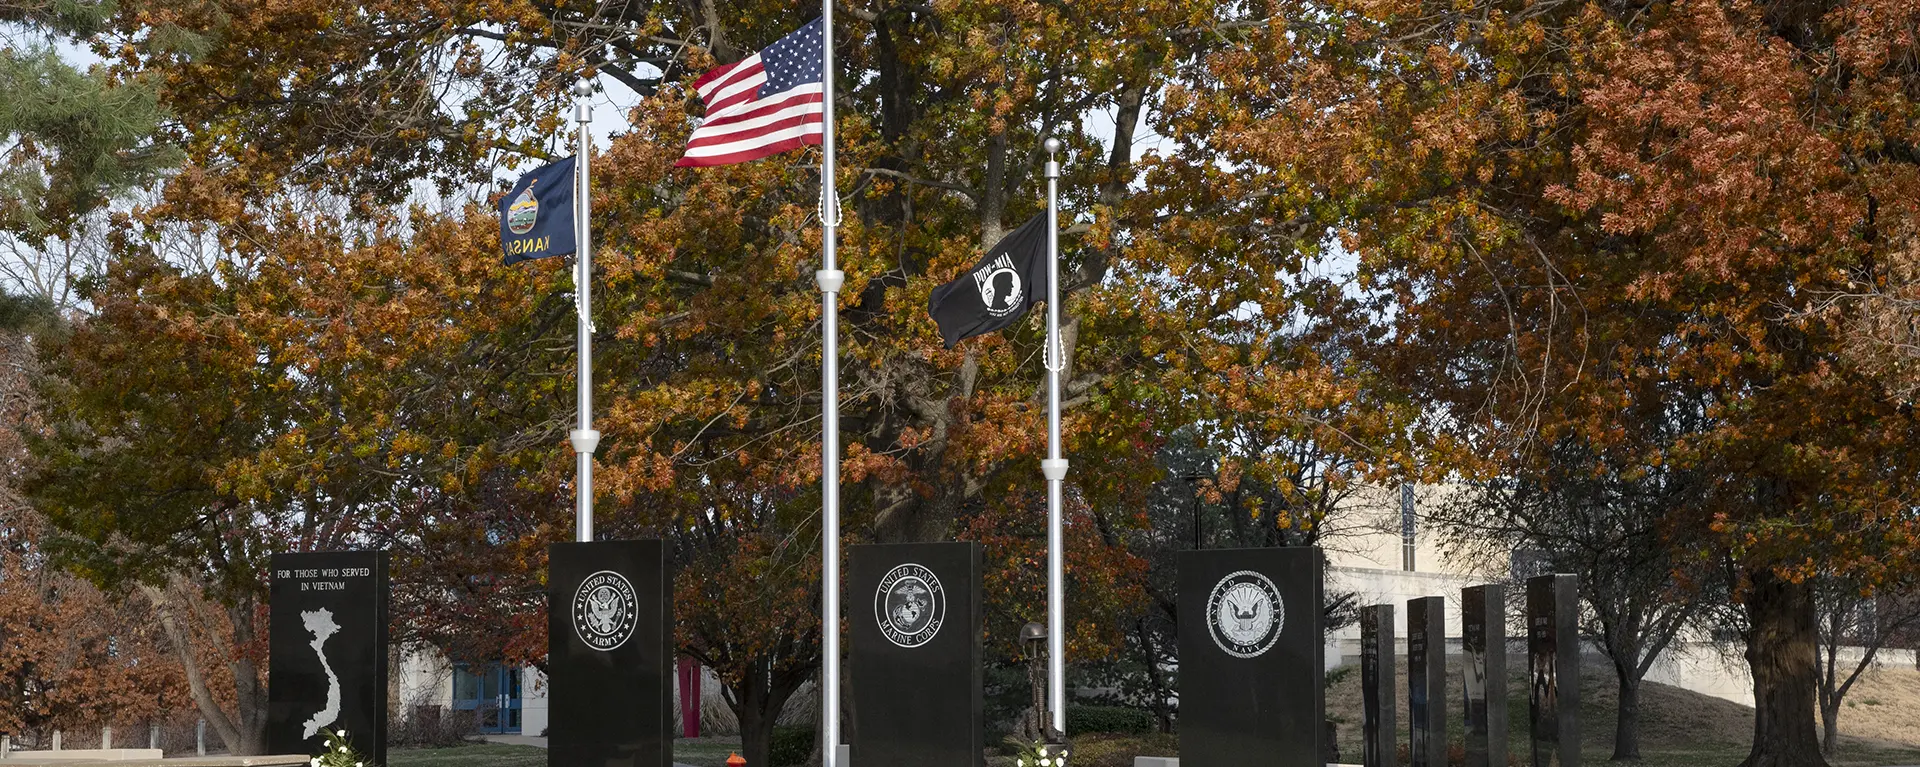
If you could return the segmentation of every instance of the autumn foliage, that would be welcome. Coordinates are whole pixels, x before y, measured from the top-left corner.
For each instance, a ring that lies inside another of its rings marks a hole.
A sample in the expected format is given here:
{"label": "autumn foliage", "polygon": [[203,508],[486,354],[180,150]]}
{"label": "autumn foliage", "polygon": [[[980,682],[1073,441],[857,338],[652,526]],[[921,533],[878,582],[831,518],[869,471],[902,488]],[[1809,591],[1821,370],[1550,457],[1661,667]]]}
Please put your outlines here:
{"label": "autumn foliage", "polygon": [[[1218,86],[1172,90],[1173,124],[1214,136],[1229,161],[1347,212],[1326,223],[1357,261],[1356,283],[1384,340],[1359,349],[1393,372],[1396,388],[1428,404],[1427,455],[1458,471],[1525,472],[1538,452],[1565,439],[1648,466],[1674,465],[1704,477],[1698,501],[1672,509],[1664,522],[1671,544],[1708,561],[1732,563],[1736,597],[1756,626],[1748,652],[1760,705],[1752,764],[1819,764],[1811,726],[1812,627],[1807,578],[1830,571],[1885,583],[1911,578],[1920,525],[1913,516],[1916,420],[1896,388],[1848,355],[1855,318],[1840,298],[1897,276],[1911,240],[1920,172],[1912,156],[1915,9],[1904,3],[1674,3],[1646,8],[1585,3],[1475,4],[1364,2],[1327,7],[1283,4],[1257,43],[1214,60]],[[1686,423],[1677,439],[1657,435]]]}
{"label": "autumn foliage", "polygon": [[[1015,659],[1010,632],[1037,615],[1044,420],[1039,319],[945,350],[924,310],[929,293],[1040,206],[1043,137],[1065,140],[1063,272],[1072,649],[1076,660],[1110,656],[1145,586],[1137,542],[1155,522],[1145,511],[1174,435],[1209,467],[1184,490],[1285,542],[1315,539],[1362,484],[1547,476],[1549,451],[1573,444],[1623,478],[1655,466],[1700,483],[1658,520],[1661,538],[1689,568],[1721,569],[1755,629],[1748,651],[1760,705],[1752,765],[1813,764],[1811,577],[1831,575],[1890,589],[1916,578],[1914,379],[1901,312],[1920,273],[1920,10],[1898,1],[1610,3],[1569,0],[1269,0],[1260,3],[968,0],[917,5],[853,4],[842,18],[841,173],[843,487],[848,543],[975,539],[989,546],[990,655]],[[467,655],[539,662],[545,544],[570,538],[573,290],[562,262],[500,266],[490,209],[497,175],[564,152],[562,89],[580,75],[627,86],[622,128],[594,156],[597,495],[601,535],[672,542],[682,649],[721,671],[750,730],[769,724],[818,664],[819,340],[817,150],[706,171],[672,166],[693,124],[690,78],[765,45],[810,16],[780,2],[618,5],[297,1],[263,4],[154,0],[126,5],[112,32],[115,66],[154,77],[187,160],[154,200],[121,218],[110,269],[86,282],[90,314],[47,347],[53,438],[39,449],[34,499],[64,534],[64,562],[96,581],[187,584],[222,607],[234,644],[253,647],[265,556],[275,550],[370,546],[394,549],[404,635]],[[237,707],[257,697],[257,670],[234,662]]]}

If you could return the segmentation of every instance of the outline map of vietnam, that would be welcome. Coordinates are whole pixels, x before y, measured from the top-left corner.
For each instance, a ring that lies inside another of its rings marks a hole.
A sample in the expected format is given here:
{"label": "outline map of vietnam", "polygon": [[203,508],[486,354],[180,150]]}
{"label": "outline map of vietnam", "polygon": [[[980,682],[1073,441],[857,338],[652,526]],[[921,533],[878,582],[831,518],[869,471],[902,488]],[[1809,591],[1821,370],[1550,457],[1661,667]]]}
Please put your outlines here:
{"label": "outline map of vietnam", "polygon": [[335,622],[329,609],[320,609],[301,612],[301,618],[306,630],[315,637],[310,643],[328,679],[328,690],[323,708],[303,725],[303,739],[311,738],[323,728],[336,722],[340,714],[341,700],[341,687],[339,679],[325,656],[323,648],[328,639],[342,628]]}

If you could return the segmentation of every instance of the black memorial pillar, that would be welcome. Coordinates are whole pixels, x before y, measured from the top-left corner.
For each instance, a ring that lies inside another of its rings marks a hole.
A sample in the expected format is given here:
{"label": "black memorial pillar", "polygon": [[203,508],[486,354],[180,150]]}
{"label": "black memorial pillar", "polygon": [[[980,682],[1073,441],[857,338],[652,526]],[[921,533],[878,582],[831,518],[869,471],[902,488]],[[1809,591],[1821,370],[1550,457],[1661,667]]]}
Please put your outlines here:
{"label": "black memorial pillar", "polygon": [[1362,638],[1361,654],[1363,697],[1363,713],[1362,726],[1364,767],[1397,767],[1397,670],[1395,633],[1395,607],[1389,603],[1362,607],[1360,615]]}
{"label": "black memorial pillar", "polygon": [[1506,587],[1499,585],[1467,587],[1463,593],[1463,641],[1462,676],[1465,706],[1466,767],[1508,767],[1508,718],[1505,605]]}
{"label": "black memorial pillar", "polygon": [[852,706],[851,755],[857,764],[927,767],[978,767],[984,762],[983,659],[982,547],[975,543],[953,542],[850,546],[847,588]]}
{"label": "black memorial pillar", "polygon": [[1445,716],[1447,699],[1446,684],[1445,599],[1441,597],[1423,597],[1409,601],[1407,619],[1410,704],[1410,756],[1412,767],[1446,767],[1448,735]]}
{"label": "black memorial pillar", "polygon": [[549,546],[548,631],[549,763],[554,767],[671,767],[671,699],[673,650],[671,597],[672,583],[663,542],[658,540],[554,543]]}
{"label": "black memorial pillar", "polygon": [[1575,575],[1539,575],[1527,581],[1528,630],[1532,763],[1536,767],[1576,767],[1580,764],[1579,697],[1580,689],[1577,580]]}
{"label": "black memorial pillar", "polygon": [[1178,556],[1179,645],[1181,702],[1180,754],[1188,764],[1258,767],[1321,767],[1328,748],[1325,738],[1323,601],[1324,555],[1317,547],[1185,551]]}
{"label": "black memorial pillar", "polygon": [[374,764],[385,764],[388,696],[388,554],[380,551],[273,554],[271,561],[267,746],[270,753],[318,755],[325,750],[327,733],[345,731],[348,744]]}

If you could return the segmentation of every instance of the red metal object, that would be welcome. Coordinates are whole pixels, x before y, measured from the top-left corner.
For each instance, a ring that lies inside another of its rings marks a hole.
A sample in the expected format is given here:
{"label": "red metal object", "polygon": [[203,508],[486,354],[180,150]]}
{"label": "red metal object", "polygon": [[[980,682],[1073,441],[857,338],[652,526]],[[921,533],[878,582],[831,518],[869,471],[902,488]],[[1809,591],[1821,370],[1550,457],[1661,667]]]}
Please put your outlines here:
{"label": "red metal object", "polygon": [[698,663],[691,658],[680,657],[677,668],[680,709],[682,713],[682,738],[700,738],[700,729],[702,702],[702,692],[701,688],[703,676]]}
{"label": "red metal object", "polygon": [[733,753],[728,759],[726,763],[729,767],[744,767],[748,763],[743,757],[736,753]]}

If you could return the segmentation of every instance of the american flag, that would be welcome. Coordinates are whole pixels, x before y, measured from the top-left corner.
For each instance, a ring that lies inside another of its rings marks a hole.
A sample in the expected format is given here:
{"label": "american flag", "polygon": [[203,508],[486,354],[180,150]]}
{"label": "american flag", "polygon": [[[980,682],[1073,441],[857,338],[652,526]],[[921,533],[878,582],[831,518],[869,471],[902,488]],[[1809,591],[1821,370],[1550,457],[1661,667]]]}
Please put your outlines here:
{"label": "american flag", "polygon": [[690,136],[687,152],[675,165],[685,167],[716,166],[747,162],[809,144],[821,145],[823,129],[823,57],[821,21],[817,18],[757,54],[735,64],[714,68],[696,81],[695,88],[706,105],[706,119]]}

